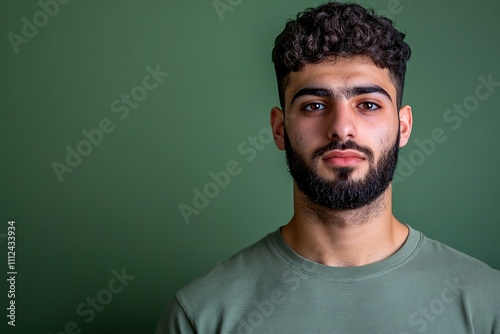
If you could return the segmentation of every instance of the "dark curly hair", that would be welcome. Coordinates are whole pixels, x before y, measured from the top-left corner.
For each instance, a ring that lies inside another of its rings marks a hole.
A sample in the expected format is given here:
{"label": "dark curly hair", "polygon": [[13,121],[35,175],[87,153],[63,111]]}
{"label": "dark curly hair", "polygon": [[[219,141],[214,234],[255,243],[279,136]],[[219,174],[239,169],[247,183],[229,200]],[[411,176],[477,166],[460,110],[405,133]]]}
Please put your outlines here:
{"label": "dark curly hair", "polygon": [[328,58],[362,56],[368,56],[379,68],[387,68],[397,91],[397,103],[398,109],[401,107],[407,61],[410,57],[411,51],[409,46],[404,40],[405,34],[397,30],[390,19],[377,15],[373,9],[368,9],[354,3],[329,2],[315,8],[309,8],[298,14],[295,20],[289,20],[281,33],[276,37],[272,55],[277,80],[280,103],[283,110],[285,106],[285,89],[291,72],[299,71],[307,64],[320,62]]}

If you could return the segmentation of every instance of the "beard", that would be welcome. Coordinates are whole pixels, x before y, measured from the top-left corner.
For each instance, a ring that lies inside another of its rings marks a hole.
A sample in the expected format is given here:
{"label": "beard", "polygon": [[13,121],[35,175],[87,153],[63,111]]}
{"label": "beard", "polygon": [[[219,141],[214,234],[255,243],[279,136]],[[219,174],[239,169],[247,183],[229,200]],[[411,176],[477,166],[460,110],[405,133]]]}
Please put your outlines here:
{"label": "beard", "polygon": [[339,141],[333,141],[328,145],[315,151],[312,157],[312,161],[317,161],[326,151],[352,149],[364,153],[369,163],[369,170],[362,179],[356,180],[351,177],[355,169],[351,167],[339,167],[335,168],[336,179],[332,180],[327,180],[317,174],[317,169],[311,168],[303,154],[293,148],[285,130],[284,137],[285,143],[286,159],[289,172],[293,178],[299,190],[313,203],[328,209],[339,210],[351,210],[360,208],[370,204],[380,197],[387,188],[392,180],[396,168],[399,150],[400,135],[399,130],[394,144],[387,146],[375,164],[373,151],[369,148],[361,146],[350,140],[343,143]]}

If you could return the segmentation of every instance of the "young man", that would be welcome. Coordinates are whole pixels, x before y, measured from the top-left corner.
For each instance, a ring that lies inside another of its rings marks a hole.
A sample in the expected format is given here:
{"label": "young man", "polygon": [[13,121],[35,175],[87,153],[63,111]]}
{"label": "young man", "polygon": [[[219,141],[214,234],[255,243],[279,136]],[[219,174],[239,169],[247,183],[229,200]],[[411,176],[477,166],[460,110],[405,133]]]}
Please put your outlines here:
{"label": "young man", "polygon": [[294,214],[289,223],[221,264],[179,291],[166,309],[157,328],[157,333],[301,333],[500,333],[500,273],[477,260],[430,239],[393,217],[391,203],[391,182],[396,166],[398,150],[408,142],[412,126],[411,106],[402,106],[404,79],[410,48],[403,40],[404,34],[396,30],[391,22],[358,5],[331,2],[299,14],[276,39],[273,55],[278,84],[281,108],[276,107],[271,110],[271,125],[277,147],[286,151],[287,164],[294,181]]}

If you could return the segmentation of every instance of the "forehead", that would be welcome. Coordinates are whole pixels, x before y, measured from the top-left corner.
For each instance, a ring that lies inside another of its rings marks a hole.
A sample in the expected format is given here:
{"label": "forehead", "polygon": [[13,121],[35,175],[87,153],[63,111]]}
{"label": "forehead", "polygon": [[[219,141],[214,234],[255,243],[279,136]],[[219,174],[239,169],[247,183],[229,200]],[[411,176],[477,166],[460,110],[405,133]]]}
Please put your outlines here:
{"label": "forehead", "polygon": [[289,77],[288,84],[285,90],[285,99],[288,106],[295,93],[301,89],[313,87],[318,88],[327,88],[336,91],[340,91],[349,87],[377,85],[381,87],[388,92],[391,97],[392,101],[396,101],[396,88],[391,78],[389,70],[377,67],[373,61],[367,57],[358,56],[349,58],[339,58],[327,60],[317,64],[307,64],[299,72],[291,72]]}

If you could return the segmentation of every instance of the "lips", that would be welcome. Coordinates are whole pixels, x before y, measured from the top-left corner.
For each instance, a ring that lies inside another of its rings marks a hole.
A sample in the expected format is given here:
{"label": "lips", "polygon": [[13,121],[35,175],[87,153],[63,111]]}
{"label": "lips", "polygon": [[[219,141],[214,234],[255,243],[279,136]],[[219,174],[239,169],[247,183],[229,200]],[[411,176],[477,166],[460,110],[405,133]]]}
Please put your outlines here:
{"label": "lips", "polygon": [[323,155],[323,159],[338,158],[352,158],[365,159],[364,155],[358,152],[359,151],[349,150],[332,150],[334,151],[330,151]]}
{"label": "lips", "polygon": [[357,164],[361,162],[366,159],[364,155],[357,151],[351,150],[333,150],[323,154],[322,159],[327,163],[336,166],[352,166]]}

